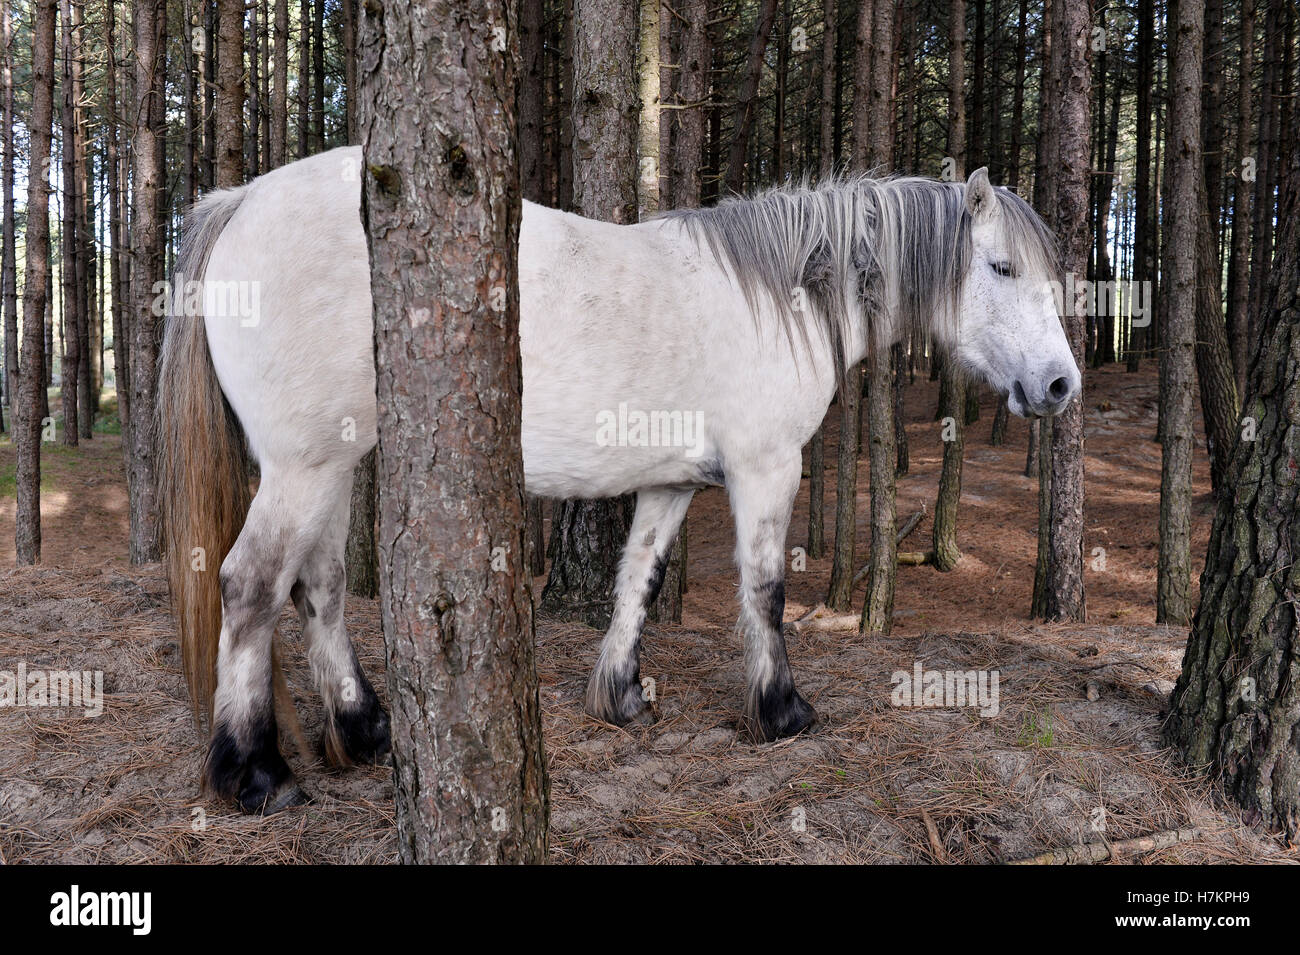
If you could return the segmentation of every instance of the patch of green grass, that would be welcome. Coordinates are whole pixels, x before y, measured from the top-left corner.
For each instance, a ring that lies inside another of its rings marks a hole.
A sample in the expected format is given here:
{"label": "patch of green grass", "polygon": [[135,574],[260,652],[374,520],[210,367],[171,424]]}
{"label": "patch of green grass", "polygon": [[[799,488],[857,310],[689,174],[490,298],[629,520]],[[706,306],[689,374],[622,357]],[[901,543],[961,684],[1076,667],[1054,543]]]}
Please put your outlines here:
{"label": "patch of green grass", "polygon": [[[0,497],[6,497],[11,498],[16,496],[16,463],[0,463]],[[42,493],[53,491],[54,487],[53,477],[48,470],[43,469],[41,476],[41,489]]]}
{"label": "patch of green grass", "polygon": [[1053,718],[1049,707],[1041,714],[1034,712],[1026,714],[1022,722],[1018,739],[1018,745],[1028,748],[1051,748],[1054,738]]}

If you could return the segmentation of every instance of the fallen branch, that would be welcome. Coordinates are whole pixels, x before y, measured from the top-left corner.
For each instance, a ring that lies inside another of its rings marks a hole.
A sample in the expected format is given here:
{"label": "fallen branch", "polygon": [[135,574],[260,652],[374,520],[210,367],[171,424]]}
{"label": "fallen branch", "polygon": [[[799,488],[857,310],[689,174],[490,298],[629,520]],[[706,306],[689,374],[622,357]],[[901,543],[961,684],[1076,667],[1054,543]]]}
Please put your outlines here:
{"label": "fallen branch", "polygon": [[802,617],[788,625],[795,633],[857,630],[860,625],[860,615],[851,613],[847,614],[832,613],[824,604],[819,604]]}
{"label": "fallen branch", "polygon": [[[896,534],[896,546],[901,544],[919,525],[926,512],[923,504],[921,510],[913,514]],[[899,552],[897,563],[901,565],[919,565],[932,562],[932,554],[928,552]],[[869,562],[856,572],[852,582],[853,587],[857,585],[866,577],[870,567]]]}
{"label": "fallen branch", "polygon": [[1187,828],[1160,832],[1149,835],[1112,843],[1101,842],[1084,844],[1046,852],[1034,857],[1010,861],[1009,865],[1054,865],[1087,864],[1117,860],[1123,857],[1143,854],[1200,838],[1203,832],[1197,828]]}

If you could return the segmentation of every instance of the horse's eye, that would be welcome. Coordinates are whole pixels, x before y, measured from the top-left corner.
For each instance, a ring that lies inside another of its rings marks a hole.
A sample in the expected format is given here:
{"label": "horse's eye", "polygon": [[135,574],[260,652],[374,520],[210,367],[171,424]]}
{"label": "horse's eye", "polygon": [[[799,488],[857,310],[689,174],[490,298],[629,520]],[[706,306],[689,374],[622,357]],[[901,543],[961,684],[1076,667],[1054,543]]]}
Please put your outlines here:
{"label": "horse's eye", "polygon": [[1008,261],[1002,261],[989,263],[993,269],[999,276],[1006,277],[1010,277],[1014,276],[1014,270],[1012,264]]}

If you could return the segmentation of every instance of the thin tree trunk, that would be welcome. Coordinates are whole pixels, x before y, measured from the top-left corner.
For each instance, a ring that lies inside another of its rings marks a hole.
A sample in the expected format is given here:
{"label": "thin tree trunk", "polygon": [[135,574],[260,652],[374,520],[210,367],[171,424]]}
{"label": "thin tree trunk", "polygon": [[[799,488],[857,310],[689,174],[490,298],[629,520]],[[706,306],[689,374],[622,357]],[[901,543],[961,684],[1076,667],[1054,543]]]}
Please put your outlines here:
{"label": "thin tree trunk", "polygon": [[[934,566],[941,571],[953,570],[961,556],[956,537],[964,447],[966,382],[957,364],[946,354],[942,362],[939,410],[944,447],[943,459],[934,515],[933,534]],[[949,78],[948,101],[949,126],[948,155],[954,181],[965,179],[966,135],[966,116],[964,96],[965,74],[965,0],[952,0],[949,12]]]}
{"label": "thin tree trunk", "polygon": [[[1151,181],[1151,124],[1154,48],[1154,0],[1138,0],[1137,64],[1136,83],[1136,167],[1135,190],[1136,217],[1135,230],[1135,278],[1138,283],[1151,283],[1155,278],[1154,233],[1155,229],[1153,193]],[[1147,350],[1149,334],[1147,325],[1135,324],[1127,358],[1127,371],[1138,372],[1140,358]],[[1153,319],[1150,311],[1155,300],[1149,295],[1143,295],[1148,310],[1144,321],[1149,324]]]}
{"label": "thin tree trunk", "polygon": [[[572,124],[573,200],[577,212],[588,217],[619,223],[637,221],[636,161],[638,106],[636,67],[638,8],[636,0],[574,0]],[[609,625],[618,560],[630,530],[632,497],[591,501],[568,500],[557,504],[552,513],[551,569],[541,600],[541,612],[567,620],[581,620],[601,630]]]}
{"label": "thin tree trunk", "polygon": [[216,133],[216,156],[215,185],[219,188],[233,187],[244,182],[244,63],[243,59],[244,13],[243,0],[217,0],[217,20],[218,42],[217,52]]}
{"label": "thin tree trunk", "polygon": [[1228,490],[1228,470],[1239,429],[1238,414],[1238,397],[1224,322],[1220,289],[1220,269],[1214,225],[1215,217],[1205,207],[1204,192],[1200,189],[1203,212],[1196,235],[1196,261],[1195,360],[1201,407],[1211,462],[1212,490],[1216,496]]}
{"label": "thin tree trunk", "polygon": [[63,328],[63,351],[60,381],[63,416],[63,443],[72,448],[79,443],[79,396],[81,349],[79,305],[80,301],[77,279],[79,248],[76,211],[80,201],[77,191],[77,109],[74,97],[76,68],[73,47],[72,5],[69,0],[61,0],[60,18],[61,22],[62,101],[61,108],[62,172],[62,222],[60,239],[62,258],[61,281],[61,305]]}
{"label": "thin tree trunk", "polygon": [[357,74],[356,41],[356,0],[342,0],[341,8],[344,69],[345,127],[346,143],[351,144],[357,143],[357,93],[356,78]]}
{"label": "thin tree trunk", "polygon": [[28,175],[23,342],[18,375],[18,391],[15,403],[16,505],[15,533],[16,555],[18,565],[37,564],[41,554],[40,481],[40,446],[43,425],[42,400],[45,394],[44,324],[41,318],[46,312],[49,268],[49,161],[51,157],[55,62],[56,0],[34,0],[32,7],[32,96],[29,132],[31,167],[40,172]]}
{"label": "thin tree trunk", "polygon": [[[1080,296],[1084,288],[1090,238],[1087,210],[1089,173],[1088,136],[1091,91],[1089,54],[1091,0],[1053,0],[1052,81],[1051,108],[1054,114],[1051,176],[1056,180],[1051,188],[1054,231],[1058,240],[1065,275],[1073,275]],[[1052,422],[1041,438],[1041,454],[1050,455],[1050,492],[1040,498],[1040,555],[1036,572],[1041,600],[1035,612],[1048,620],[1086,620],[1083,566],[1084,457],[1083,398],[1073,401]],[[1067,303],[1063,321],[1076,362],[1082,368],[1085,333],[1083,304],[1077,299]],[[1041,513],[1044,503],[1049,508],[1046,515]]]}
{"label": "thin tree trunk", "polygon": [[[821,74],[821,98],[819,116],[819,147],[820,175],[823,180],[829,178],[834,170],[834,95],[837,66],[837,9],[836,0],[823,0],[823,28]],[[809,453],[810,478],[809,483],[809,519],[807,541],[807,553],[814,559],[822,559],[825,554],[825,429],[831,413],[829,409],[826,418],[811,439]]]}
{"label": "thin tree trunk", "polygon": [[1197,287],[1196,240],[1203,208],[1197,184],[1201,171],[1201,101],[1203,0],[1177,0],[1170,23],[1174,49],[1169,79],[1170,99],[1169,149],[1172,156],[1168,243],[1165,268],[1169,301],[1163,333],[1161,363],[1161,400],[1164,410],[1157,594],[1157,622],[1182,626],[1192,622],[1190,528],[1192,481],[1195,316]]}
{"label": "thin tree trunk", "polygon": [[312,112],[314,121],[312,134],[313,152],[323,151],[326,147],[327,140],[325,106],[325,92],[324,41],[323,29],[325,0],[312,0],[312,14],[313,104]]}
{"label": "thin tree trunk", "polygon": [[544,97],[543,69],[545,40],[544,0],[520,0],[519,42],[521,54],[521,78],[519,94],[519,147],[523,198],[535,202],[546,202],[543,159]]}
{"label": "thin tree trunk", "polygon": [[708,0],[684,0],[680,13],[686,22],[682,26],[677,75],[678,104],[674,112],[671,177],[674,207],[693,208],[700,206],[702,192],[701,172],[706,136],[707,106],[710,93],[710,76],[712,57],[708,24]]}
{"label": "thin tree trunk", "polygon": [[[367,170],[362,210],[370,241],[378,374],[381,602],[392,713],[398,854],[402,862],[543,862],[547,851],[548,790],[534,652],[533,615],[525,560],[517,257],[520,210],[515,119],[519,42],[508,34],[506,51],[495,49],[493,25],[512,21],[503,0],[431,0],[420,7],[392,4],[361,17],[360,120]],[[453,163],[429,162],[420,131],[436,129],[466,155],[468,176]],[[429,396],[459,392],[471,381],[476,411],[443,402],[430,423]],[[410,307],[438,301],[439,320],[411,324]],[[495,310],[481,290],[505,289],[505,309]],[[427,268],[409,269],[412,255],[428,261]],[[434,454],[434,438],[455,454]]]}
{"label": "thin tree trunk", "polygon": [[[15,177],[14,136],[13,30],[11,0],[1,0],[3,27],[0,72],[0,94],[3,98],[3,128],[2,132],[3,156],[2,184],[3,192],[3,256],[0,260],[0,280],[2,291],[5,367],[4,395],[11,409],[17,409],[17,395],[19,358],[16,271],[14,190]],[[110,10],[113,0],[107,0]]]}
{"label": "thin tree trunk", "polygon": [[345,563],[348,593],[370,598],[377,596],[379,583],[378,552],[376,537],[377,509],[376,452],[373,448],[355,468],[351,496],[349,531],[345,549]]}
{"label": "thin tree trunk", "polygon": [[[270,163],[273,168],[287,163],[288,120],[288,0],[274,0],[272,89],[271,100]],[[349,90],[354,90],[354,86],[349,83]],[[354,98],[356,93],[349,93]]]}
{"label": "thin tree trunk", "polygon": [[[160,154],[164,121],[163,38],[165,31],[165,0],[135,0],[133,7],[135,69],[135,98],[133,115],[137,117],[132,146],[132,254],[133,258],[131,306],[134,311],[130,325],[131,447],[127,473],[130,515],[130,559],[133,564],[158,560],[156,474],[151,422],[155,419],[157,340],[153,302],[155,283],[164,280],[163,227],[161,219],[164,176]],[[220,156],[220,160],[242,172],[242,150]]]}
{"label": "thin tree trunk", "polygon": [[[897,571],[896,471],[898,466],[893,377],[893,348],[876,345],[872,347],[866,362],[868,451],[871,480],[871,531],[867,583],[860,626],[863,633],[887,633],[891,632]],[[887,169],[892,161],[894,146],[894,77],[896,0],[875,0],[872,50],[870,100],[870,163],[876,169]]]}
{"label": "thin tree trunk", "polygon": [[744,192],[746,177],[746,159],[756,115],[765,54],[777,12],[778,0],[761,0],[754,33],[748,51],[742,80],[737,99],[735,128],[727,162],[726,189],[733,193]]}
{"label": "thin tree trunk", "polygon": [[309,155],[310,119],[311,18],[311,0],[300,0],[299,13],[299,54],[297,84],[297,158],[301,159]]}
{"label": "thin tree trunk", "polygon": [[1251,186],[1245,179],[1247,157],[1251,157],[1251,136],[1253,116],[1252,80],[1255,13],[1255,0],[1242,0],[1237,117],[1237,166],[1234,170],[1233,187],[1232,226],[1227,323],[1234,377],[1239,388],[1244,388],[1247,375],[1248,343],[1247,335],[1249,291]]}

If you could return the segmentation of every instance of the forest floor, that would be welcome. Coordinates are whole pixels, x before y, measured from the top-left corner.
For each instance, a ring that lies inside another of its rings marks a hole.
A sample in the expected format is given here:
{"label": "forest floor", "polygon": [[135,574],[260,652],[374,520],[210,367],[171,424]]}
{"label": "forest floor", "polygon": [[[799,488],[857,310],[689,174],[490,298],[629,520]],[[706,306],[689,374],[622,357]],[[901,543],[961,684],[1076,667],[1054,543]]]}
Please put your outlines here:
{"label": "forest floor", "polygon": [[[1183,652],[1187,630],[1154,625],[1160,450],[1155,442],[1156,376],[1150,366],[1137,376],[1110,368],[1086,378],[1087,625],[1038,625],[1028,619],[1036,546],[1036,481],[1023,476],[1028,425],[1014,417],[1002,448],[988,444],[995,401],[986,392],[981,420],[968,431],[959,531],[963,560],[947,575],[925,566],[899,568],[895,629],[887,639],[816,631],[787,636],[797,684],[821,716],[809,734],[757,747],[736,734],[743,687],[730,522],[722,490],[700,493],[690,511],[689,583],[683,625],[648,627],[641,672],[656,679],[656,723],[616,730],[584,716],[580,701],[601,635],[581,626],[537,621],[538,662],[551,787],[551,859],[556,862],[1002,862],[1084,843],[1115,842],[1160,831],[1196,828],[1196,837],[1138,859],[1145,862],[1300,861],[1300,851],[1250,827],[1160,745],[1159,729]],[[203,748],[191,723],[160,566],[129,567],[125,559],[126,503],[119,438],[103,433],[77,450],[44,447],[42,566],[14,568],[13,445],[0,438],[0,669],[103,671],[104,713],[27,707],[0,709],[0,862],[384,862],[396,856],[389,768],[329,771],[305,753],[288,757],[314,803],[264,819],[244,817],[199,796],[196,781]],[[898,485],[899,520],[933,503],[941,460],[935,385],[920,379],[905,392],[912,470]],[[922,669],[998,671],[999,709],[894,707],[891,675]],[[281,629],[288,675],[309,739],[319,734],[319,718],[294,615],[286,607]],[[377,602],[351,598],[346,617],[360,657],[382,696],[384,657]],[[830,557],[788,577],[786,621],[798,619],[825,597]],[[1197,576],[1213,515],[1202,443],[1192,511]],[[806,543],[807,481],[788,538],[790,548]],[[931,534],[928,517],[904,547],[924,550]],[[869,513],[866,467],[859,479],[859,516]],[[833,528],[834,470],[828,474],[827,523]],[[858,556],[865,560],[868,530],[860,516]]]}

